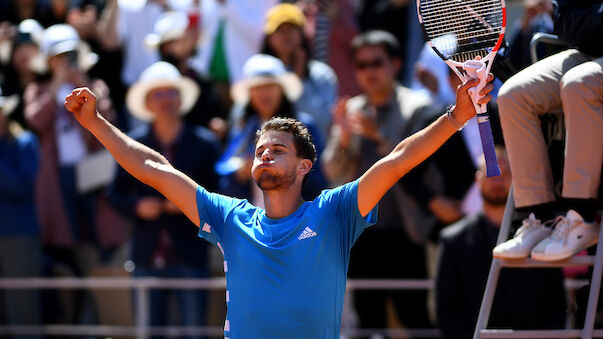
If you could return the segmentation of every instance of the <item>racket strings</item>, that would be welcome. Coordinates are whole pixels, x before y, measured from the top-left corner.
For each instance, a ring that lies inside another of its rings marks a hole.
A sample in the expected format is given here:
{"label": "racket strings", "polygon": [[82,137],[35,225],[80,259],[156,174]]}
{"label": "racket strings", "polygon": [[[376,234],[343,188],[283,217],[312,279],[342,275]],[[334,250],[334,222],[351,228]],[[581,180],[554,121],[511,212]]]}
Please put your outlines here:
{"label": "racket strings", "polygon": [[449,1],[429,0],[421,0],[419,5],[421,10],[421,15],[428,15],[433,12],[446,12],[459,11],[468,8],[475,10],[478,9],[482,9],[491,7],[498,8],[502,8],[502,4],[499,0],[481,1],[469,1],[453,0]]}
{"label": "racket strings", "polygon": [[454,4],[455,3],[451,1],[452,5],[444,6],[432,6],[426,5],[421,7],[421,10],[424,17],[442,16],[442,15],[455,12],[460,14],[461,13],[469,11],[470,12],[476,12],[482,14],[489,14],[498,11],[502,12],[502,5],[499,3],[479,3],[475,6]]}
{"label": "racket strings", "polygon": [[430,34],[431,40],[449,34],[454,34],[457,38],[457,40],[462,41],[466,39],[477,39],[481,41],[491,39],[498,40],[498,37],[502,29],[502,24],[497,30],[493,31],[487,29],[477,30],[467,30],[459,29],[453,30],[446,27],[440,27],[434,26],[433,30],[432,28],[426,27],[426,30],[431,30]]}
{"label": "racket strings", "polygon": [[463,53],[454,54],[451,58],[456,61],[462,63],[469,60],[475,60],[477,56],[482,57],[480,58],[485,58],[488,53],[489,52],[485,49],[477,51],[474,51]]}
{"label": "racket strings", "polygon": [[[475,19],[468,20],[466,15],[456,17],[454,16],[442,15],[444,16],[430,18],[427,20],[424,19],[424,26],[429,29],[439,28],[443,30],[448,30],[459,29],[459,25],[475,22]],[[487,31],[499,31],[502,27],[502,18],[495,18],[496,19],[489,22],[481,23],[479,24]]]}
{"label": "racket strings", "polygon": [[477,56],[485,57],[496,44],[503,29],[503,6],[500,0],[485,1],[481,0],[466,1],[454,0],[420,0],[419,7],[424,29],[429,40],[437,39],[436,48],[445,56],[459,62],[473,59]]}
{"label": "racket strings", "polygon": [[[441,11],[431,14],[427,13],[423,15],[423,23],[429,34],[434,34],[445,32],[447,33],[452,30],[461,30],[467,25],[474,25],[484,27],[483,31],[499,32],[502,28],[502,9],[499,5],[497,8],[493,7],[488,7],[478,11],[469,11],[465,9],[448,12]],[[496,11],[492,11],[491,9],[496,9]]]}
{"label": "racket strings", "polygon": [[449,55],[450,58],[458,62],[463,62],[474,59],[477,56],[485,57],[491,50],[496,40],[487,40],[489,41],[477,42],[475,43],[458,45],[455,51]]}
{"label": "racket strings", "polygon": [[454,31],[452,30],[439,30],[434,32],[432,39],[443,35],[450,34],[454,34],[460,37],[473,37],[478,38],[488,36],[494,36],[498,37],[502,29],[502,25],[498,30],[493,32],[489,30],[473,30],[469,32],[461,30]]}
{"label": "racket strings", "polygon": [[481,8],[476,10],[468,6],[465,8],[455,9],[451,11],[446,11],[442,10],[424,14],[423,18],[425,23],[450,25],[456,23],[470,21],[477,21],[486,28],[491,29],[495,29],[496,26],[502,26],[502,8],[499,6],[493,6]]}

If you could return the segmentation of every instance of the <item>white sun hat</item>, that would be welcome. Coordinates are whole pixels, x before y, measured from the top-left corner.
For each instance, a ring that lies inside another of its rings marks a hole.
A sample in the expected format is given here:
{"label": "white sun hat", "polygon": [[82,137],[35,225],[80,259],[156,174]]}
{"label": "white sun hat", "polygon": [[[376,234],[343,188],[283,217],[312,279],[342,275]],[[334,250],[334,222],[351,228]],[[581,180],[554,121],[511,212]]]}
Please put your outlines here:
{"label": "white sun hat", "polygon": [[189,18],[185,13],[178,11],[170,11],[161,14],[154,25],[153,33],[149,34],[145,37],[145,44],[150,49],[156,49],[163,43],[181,38],[185,33],[189,24]]}
{"label": "white sun hat", "polygon": [[67,24],[56,24],[49,27],[42,32],[40,42],[40,52],[32,60],[31,66],[33,70],[39,73],[45,73],[48,69],[48,60],[50,57],[69,52],[77,52],[77,65],[80,70],[87,71],[98,61],[98,55],[92,52],[87,44],[80,39],[76,30],[71,26]]}
{"label": "white sun hat", "polygon": [[24,34],[29,35],[30,39],[36,44],[40,44],[44,30],[40,23],[34,19],[26,19],[21,21],[18,27],[18,34]]}
{"label": "white sun hat", "polygon": [[146,108],[146,98],[148,93],[153,89],[161,87],[174,87],[179,90],[181,99],[180,113],[184,115],[188,113],[196,101],[200,92],[200,88],[194,81],[187,77],[183,77],[175,66],[167,62],[159,61],[146,68],[141,74],[138,81],[130,87],[126,97],[126,103],[129,111],[136,117],[144,121],[152,121],[155,115]]}
{"label": "white sun hat", "polygon": [[274,83],[280,84],[287,98],[292,101],[296,101],[301,95],[303,90],[303,86],[296,74],[287,71],[283,63],[278,58],[264,54],[256,54],[247,60],[243,66],[242,75],[242,79],[233,85],[231,91],[231,95],[235,103],[245,105],[249,100],[249,89],[253,87],[265,84]]}

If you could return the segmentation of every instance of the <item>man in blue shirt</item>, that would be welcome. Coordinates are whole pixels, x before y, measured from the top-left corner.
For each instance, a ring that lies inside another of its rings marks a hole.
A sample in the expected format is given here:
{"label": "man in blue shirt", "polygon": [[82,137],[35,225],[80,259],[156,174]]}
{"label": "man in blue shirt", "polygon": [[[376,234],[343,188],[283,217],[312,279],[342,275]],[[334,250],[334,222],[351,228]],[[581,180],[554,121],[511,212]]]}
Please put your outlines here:
{"label": "man in blue shirt", "polygon": [[[305,126],[293,119],[273,119],[263,125],[256,143],[252,176],[264,194],[265,209],[256,208],[247,202],[208,192],[181,172],[173,168],[165,158],[151,149],[129,138],[97,114],[95,96],[86,88],[75,89],[66,99],[65,105],[85,128],[91,131],[113,155],[122,167],[141,181],[155,188],[176,205],[195,224],[200,227],[199,235],[218,245],[224,255],[224,270],[226,274],[228,314],[225,324],[225,338],[338,338],[350,248],[363,229],[376,221],[375,207],[387,190],[406,173],[435,151],[475,113],[467,90],[478,82],[470,81],[457,88],[457,105],[425,129],[400,142],[391,153],[377,162],[357,180],[323,193],[313,201],[305,202],[301,196],[301,187],[316,158],[316,151]],[[481,103],[489,102],[492,85],[481,90]]]}

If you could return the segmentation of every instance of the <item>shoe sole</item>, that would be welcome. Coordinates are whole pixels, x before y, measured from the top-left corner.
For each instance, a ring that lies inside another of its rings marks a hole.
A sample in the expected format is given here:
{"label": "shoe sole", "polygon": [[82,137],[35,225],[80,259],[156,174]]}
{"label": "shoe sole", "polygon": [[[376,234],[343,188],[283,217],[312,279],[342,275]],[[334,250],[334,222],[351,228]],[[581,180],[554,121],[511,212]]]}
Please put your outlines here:
{"label": "shoe sole", "polygon": [[536,254],[538,253],[532,253],[531,256],[532,259],[545,262],[550,262],[563,260],[571,258],[574,255],[582,251],[583,250],[595,245],[598,241],[598,239],[595,239],[589,243],[585,246],[576,250],[573,252],[569,254],[546,255]]}
{"label": "shoe sole", "polygon": [[525,254],[521,254],[503,253],[494,253],[493,251],[493,258],[498,259],[509,260],[513,260],[524,259],[528,258],[529,254],[530,253]]}

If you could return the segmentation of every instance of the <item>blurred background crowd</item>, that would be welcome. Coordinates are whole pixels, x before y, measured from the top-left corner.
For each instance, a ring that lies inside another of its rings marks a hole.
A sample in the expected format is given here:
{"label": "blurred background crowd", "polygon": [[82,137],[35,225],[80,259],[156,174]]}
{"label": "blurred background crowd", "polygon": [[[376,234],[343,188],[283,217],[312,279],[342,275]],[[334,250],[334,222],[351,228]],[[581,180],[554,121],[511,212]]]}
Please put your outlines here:
{"label": "blurred background crowd", "polygon": [[[99,99],[99,112],[126,133],[165,155],[170,162],[209,190],[244,198],[261,207],[263,198],[249,176],[256,129],[273,116],[296,117],[308,125],[320,157],[303,191],[304,199],[311,200],[322,190],[355,179],[405,137],[434,121],[454,99],[459,80],[425,43],[412,0],[302,0],[294,1],[263,0],[0,0],[0,277],[33,277],[150,276],[168,278],[202,278],[223,276],[221,253],[196,236],[197,228],[159,194],[118,168],[94,137],[81,128],[63,106],[64,97],[75,87],[89,86]],[[348,277],[370,279],[436,279],[436,295],[420,290],[356,290],[347,297],[343,326],[351,328],[439,328],[447,338],[469,338],[472,332],[511,181],[495,100],[489,106],[503,176],[494,178],[484,177],[478,127],[474,120],[417,169],[405,176],[380,202],[379,223],[366,230],[353,249]],[[129,292],[0,290],[0,324],[132,324],[134,301]],[[505,327],[565,327],[566,301],[563,278],[576,272],[553,270],[504,271],[490,324]],[[549,0],[509,1],[509,25],[505,45],[494,66],[495,88],[530,63],[528,44],[534,32],[552,32],[552,6]],[[225,315],[224,293],[199,290],[152,290],[150,322],[155,325],[173,324],[221,326]]]}

